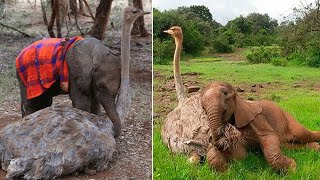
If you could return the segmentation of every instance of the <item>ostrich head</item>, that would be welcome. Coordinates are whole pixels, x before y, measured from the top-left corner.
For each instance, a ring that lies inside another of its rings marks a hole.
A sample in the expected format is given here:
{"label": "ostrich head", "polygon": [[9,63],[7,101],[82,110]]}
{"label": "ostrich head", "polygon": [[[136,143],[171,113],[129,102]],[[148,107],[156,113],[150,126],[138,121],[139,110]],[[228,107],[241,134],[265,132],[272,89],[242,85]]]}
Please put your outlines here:
{"label": "ostrich head", "polygon": [[178,38],[181,39],[182,42],[182,38],[183,36],[181,27],[177,26],[175,26],[171,27],[169,30],[165,30],[164,32],[169,34],[173,36],[174,38]]}
{"label": "ostrich head", "polygon": [[127,7],[126,9],[125,7],[124,14],[124,18],[125,18],[124,20],[129,23],[131,24],[139,17],[143,15],[150,14],[150,12],[147,12],[134,7]]}

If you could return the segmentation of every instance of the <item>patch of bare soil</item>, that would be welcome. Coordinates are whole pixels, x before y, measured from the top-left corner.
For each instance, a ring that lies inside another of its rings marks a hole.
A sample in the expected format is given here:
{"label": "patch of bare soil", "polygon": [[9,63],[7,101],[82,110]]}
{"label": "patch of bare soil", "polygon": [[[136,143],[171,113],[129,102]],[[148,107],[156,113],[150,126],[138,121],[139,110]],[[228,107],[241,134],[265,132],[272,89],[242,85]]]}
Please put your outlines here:
{"label": "patch of bare soil", "polygon": [[217,57],[221,57],[223,59],[230,61],[242,61],[246,59],[243,55],[244,48],[236,48],[234,52],[230,53],[220,53],[216,54]]}
{"label": "patch of bare soil", "polygon": [[[75,180],[82,180],[93,179],[97,180],[128,179],[151,179],[152,169],[152,105],[152,77],[151,36],[146,38],[132,37],[131,58],[130,64],[131,86],[131,106],[129,114],[122,127],[123,127],[121,134],[116,140],[116,150],[114,154],[114,159],[111,163],[109,169],[91,176],[80,174],[75,174],[68,176],[58,178],[58,179]],[[15,59],[23,48],[35,41],[41,39],[40,37],[28,38],[22,38],[19,34],[11,32],[0,33],[0,129],[11,123],[20,120],[20,97],[18,85],[15,75]],[[108,45],[115,45],[115,50],[120,51],[118,44],[120,44],[120,30],[108,31],[105,43]],[[67,106],[71,105],[68,95],[61,95],[54,98],[54,105],[61,104]],[[46,28],[40,23],[31,25],[30,28],[43,29],[39,36],[46,35]],[[6,172],[0,170],[0,179],[4,179]],[[41,13],[35,22],[41,21]],[[145,23],[150,24],[151,18]],[[150,25],[147,31],[151,32]]]}

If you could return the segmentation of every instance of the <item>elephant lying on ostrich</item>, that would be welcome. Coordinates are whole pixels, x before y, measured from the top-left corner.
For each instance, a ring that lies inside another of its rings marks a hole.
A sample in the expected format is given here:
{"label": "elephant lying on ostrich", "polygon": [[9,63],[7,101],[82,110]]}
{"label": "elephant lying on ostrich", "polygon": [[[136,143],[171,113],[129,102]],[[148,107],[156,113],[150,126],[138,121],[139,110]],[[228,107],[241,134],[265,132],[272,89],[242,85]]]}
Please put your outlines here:
{"label": "elephant lying on ostrich", "polygon": [[[125,117],[130,105],[129,61],[130,59],[130,37],[133,22],[139,17],[148,13],[133,7],[129,7],[124,10],[122,29],[121,42],[121,59],[115,55],[97,39],[93,38],[85,38],[76,42],[69,48],[65,54],[65,59],[69,73],[69,84],[67,90],[71,99],[73,107],[96,114],[100,114],[100,104],[102,105],[107,115],[113,123],[115,131],[115,137],[119,136],[121,129],[121,122]],[[43,87],[43,82],[47,77],[40,65],[55,64],[58,59],[55,57],[38,61],[38,58],[44,55],[31,45],[22,51],[16,60],[16,64],[21,96],[21,105],[22,117],[44,108],[51,106],[52,102],[52,97],[62,93],[59,74],[60,69],[56,69],[50,76],[56,77],[50,87]],[[29,87],[35,84],[46,91],[44,93],[31,99],[26,95],[30,92]],[[28,68],[33,68],[36,67],[38,79],[32,79],[32,75],[28,74]],[[36,54],[39,53],[38,57],[32,58],[27,57],[23,58],[25,54]],[[61,42],[57,47],[65,45]],[[31,80],[29,84],[24,82]],[[117,96],[117,104],[114,103]]]}
{"label": "elephant lying on ostrich", "polygon": [[[184,91],[179,68],[180,54],[182,43],[182,31],[180,27],[175,26],[164,32],[171,34],[174,37],[176,46],[174,57],[174,77],[179,103],[177,107],[167,115],[161,133],[162,139],[172,152],[191,155],[190,160],[195,162],[199,162],[199,156],[206,156],[210,166],[219,171],[225,171],[228,167],[228,159],[240,159],[246,156],[247,151],[249,147],[261,147],[264,155],[268,163],[276,170],[285,171],[296,168],[296,164],[294,160],[285,156],[281,151],[280,146],[284,145],[291,148],[306,147],[319,150],[320,132],[309,131],[299,123],[289,114],[270,101],[247,101],[239,97],[232,86],[223,82],[218,82],[210,84],[204,91],[188,98]],[[221,129],[226,129],[224,133],[220,133]],[[221,146],[218,144],[227,144],[227,146]]]}

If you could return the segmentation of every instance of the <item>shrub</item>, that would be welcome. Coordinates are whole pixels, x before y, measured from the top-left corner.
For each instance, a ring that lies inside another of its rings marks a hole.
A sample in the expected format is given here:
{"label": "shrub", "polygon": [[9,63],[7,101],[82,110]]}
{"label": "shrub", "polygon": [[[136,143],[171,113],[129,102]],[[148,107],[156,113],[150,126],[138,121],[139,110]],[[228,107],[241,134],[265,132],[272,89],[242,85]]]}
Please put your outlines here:
{"label": "shrub", "polygon": [[271,63],[272,65],[277,66],[287,66],[288,62],[285,58],[281,57],[274,57],[276,58],[272,58]]}
{"label": "shrub", "polygon": [[278,46],[261,46],[257,47],[252,47],[246,52],[246,56],[247,60],[251,63],[270,63],[272,58],[275,58],[280,57],[280,47]]}
{"label": "shrub", "polygon": [[307,53],[306,64],[311,67],[320,67],[320,38],[314,38],[312,41],[307,44]]}
{"label": "shrub", "polygon": [[212,45],[212,52],[222,53],[226,53],[234,51],[233,50],[233,49],[231,45],[229,43],[228,37],[222,34],[217,37],[217,38],[213,40]]}
{"label": "shrub", "polygon": [[174,43],[170,40],[164,40],[162,41],[158,38],[154,38],[153,43],[153,51],[154,63],[159,64],[167,64],[172,60],[175,47]]}

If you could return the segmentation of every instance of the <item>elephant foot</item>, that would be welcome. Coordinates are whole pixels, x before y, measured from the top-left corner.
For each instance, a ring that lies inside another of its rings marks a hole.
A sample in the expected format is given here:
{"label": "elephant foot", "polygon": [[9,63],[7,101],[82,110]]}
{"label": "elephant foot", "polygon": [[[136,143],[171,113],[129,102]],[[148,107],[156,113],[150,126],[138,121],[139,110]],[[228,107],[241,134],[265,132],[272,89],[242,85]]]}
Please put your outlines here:
{"label": "elephant foot", "polygon": [[311,142],[313,143],[308,143],[307,146],[308,148],[319,151],[320,150],[320,146],[319,143],[315,142]]}
{"label": "elephant foot", "polygon": [[221,151],[217,148],[213,146],[211,147],[210,147],[207,153],[207,159],[209,166],[210,166],[214,169],[219,172],[223,172],[227,170],[228,168],[228,164],[227,160]]}
{"label": "elephant foot", "polygon": [[282,172],[287,172],[291,170],[292,171],[296,171],[296,163],[294,159],[285,157],[281,161],[280,159],[275,162],[272,164],[271,164],[274,169],[279,171]]}

